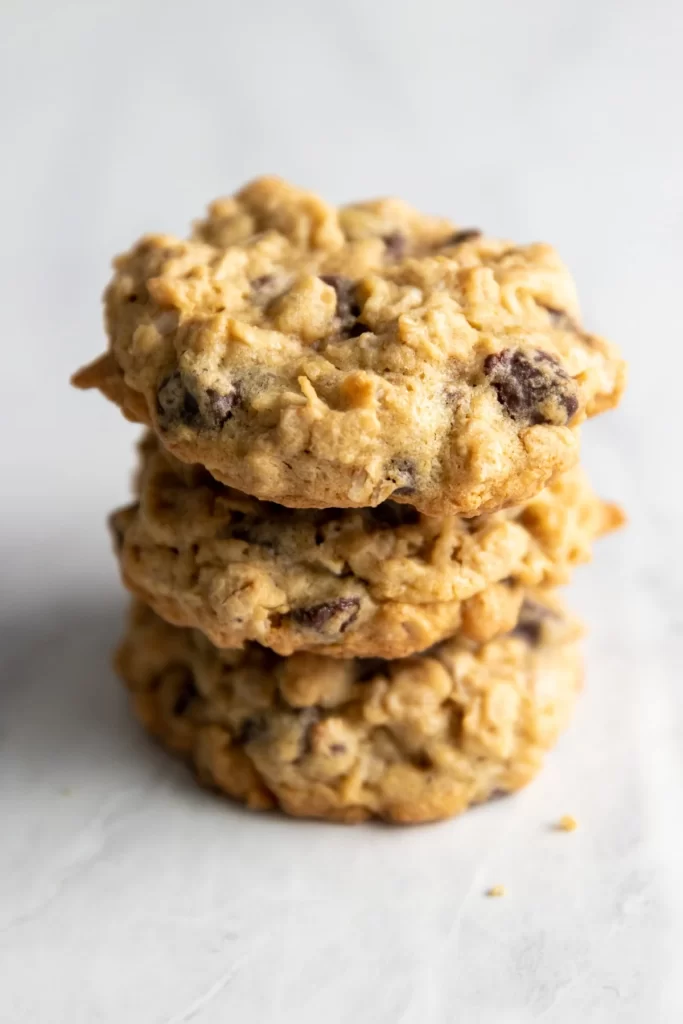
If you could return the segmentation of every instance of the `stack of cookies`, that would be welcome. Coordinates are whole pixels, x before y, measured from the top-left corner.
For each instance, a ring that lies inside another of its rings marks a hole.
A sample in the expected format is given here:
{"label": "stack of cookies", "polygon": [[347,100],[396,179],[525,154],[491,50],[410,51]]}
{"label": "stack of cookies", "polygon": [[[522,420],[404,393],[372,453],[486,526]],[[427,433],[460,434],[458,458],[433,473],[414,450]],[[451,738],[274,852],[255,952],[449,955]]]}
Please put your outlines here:
{"label": "stack of cookies", "polygon": [[354,822],[372,816],[403,822],[435,820],[529,782],[568,719],[581,683],[580,627],[555,594],[577,565],[590,559],[593,541],[623,522],[619,509],[597,497],[578,463],[580,422],[617,404],[624,386],[624,364],[609,342],[582,329],[573,282],[552,247],[514,245],[424,214],[394,199],[334,207],[275,178],[264,178],[213,204],[188,241],[165,235],[146,236],[118,260],[105,297],[109,350],[73,378],[79,388],[98,388],[147,431],[141,441],[134,502],[111,517],[123,582],[136,596],[116,664],[143,725],[167,747],[191,761],[200,780],[255,808],[280,807],[291,814]]}

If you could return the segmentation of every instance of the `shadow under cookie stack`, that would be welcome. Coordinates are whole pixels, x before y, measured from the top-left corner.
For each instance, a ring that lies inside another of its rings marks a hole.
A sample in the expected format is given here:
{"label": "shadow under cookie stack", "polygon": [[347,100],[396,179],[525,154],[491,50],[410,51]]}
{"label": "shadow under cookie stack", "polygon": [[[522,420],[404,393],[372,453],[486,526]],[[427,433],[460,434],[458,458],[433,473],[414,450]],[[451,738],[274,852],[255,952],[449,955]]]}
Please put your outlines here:
{"label": "shadow under cookie stack", "polygon": [[552,248],[538,244],[518,246],[424,215],[396,199],[334,207],[275,178],[264,178],[213,204],[188,241],[165,235],[146,236],[118,260],[105,297],[109,350],[73,377],[77,387],[98,389],[147,430],[140,444],[135,502],[112,515],[111,524],[123,581],[135,598],[116,663],[142,725],[169,749],[191,761],[199,780],[256,809],[279,807],[290,814],[353,822],[373,816],[404,823],[438,820],[530,781],[568,720],[581,684],[580,627],[556,595],[576,565],[589,560],[594,540],[622,523],[620,510],[597,497],[578,463],[579,423],[617,404],[624,386],[624,364],[610,343],[582,329],[572,279]]}

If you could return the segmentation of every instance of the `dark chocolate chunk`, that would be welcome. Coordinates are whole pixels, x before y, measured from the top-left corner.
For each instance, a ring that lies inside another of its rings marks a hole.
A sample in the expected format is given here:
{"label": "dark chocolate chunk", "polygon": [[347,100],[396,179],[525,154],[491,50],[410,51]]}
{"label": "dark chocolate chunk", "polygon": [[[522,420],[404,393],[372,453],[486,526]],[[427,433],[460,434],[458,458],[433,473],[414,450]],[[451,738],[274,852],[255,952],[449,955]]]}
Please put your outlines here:
{"label": "dark chocolate chunk", "polygon": [[233,745],[238,746],[245,746],[258,739],[266,733],[267,729],[267,722],[265,716],[258,714],[245,718],[242,722],[238,731],[233,739]]}
{"label": "dark chocolate chunk", "polygon": [[340,742],[331,744],[329,749],[332,754],[340,755],[346,753],[347,749],[346,745]]}
{"label": "dark chocolate chunk", "polygon": [[303,627],[331,634],[345,632],[353,623],[357,617],[360,609],[360,599],[356,597],[342,597],[333,600],[308,607],[297,608],[291,612],[292,620]]}
{"label": "dark chocolate chunk", "polygon": [[512,635],[522,638],[531,645],[535,646],[539,643],[541,634],[542,624],[540,620],[533,620],[529,618],[524,620],[520,619],[515,627],[512,631]]}
{"label": "dark chocolate chunk", "polygon": [[551,618],[556,618],[556,613],[549,608],[529,598],[525,598],[522,605],[517,623],[510,635],[521,637],[532,646],[536,646],[540,641],[544,622]]}
{"label": "dark chocolate chunk", "polygon": [[347,338],[352,338],[370,330],[367,326],[358,320],[361,310],[356,294],[356,282],[349,278],[339,275],[321,275],[321,281],[335,289],[337,300],[336,314],[339,321],[341,334]]}
{"label": "dark chocolate chunk", "polygon": [[417,468],[414,462],[410,459],[405,457],[394,459],[389,470],[389,479],[395,481],[397,486],[394,492],[395,496],[407,496],[415,493],[417,480]]}
{"label": "dark chocolate chunk", "polygon": [[166,429],[178,422],[191,426],[196,426],[199,420],[199,406],[195,397],[187,388],[182,380],[180,372],[176,370],[162,381],[157,393],[157,414],[161,428]]}
{"label": "dark chocolate chunk", "polygon": [[539,350],[507,349],[487,357],[484,362],[484,372],[494,388],[499,402],[512,419],[532,425],[545,424],[565,425],[578,410],[578,393],[576,383],[566,372],[554,356]]}
{"label": "dark chocolate chunk", "polygon": [[211,387],[206,389],[205,418],[210,424],[218,428],[222,427],[234,414],[241,404],[243,397],[243,388],[238,380],[233,385],[231,390],[226,393],[221,393]]}
{"label": "dark chocolate chunk", "polygon": [[172,709],[172,713],[177,716],[183,715],[191,704],[199,695],[193,676],[190,670],[186,669],[180,684]]}
{"label": "dark chocolate chunk", "polygon": [[223,393],[213,388],[208,388],[203,392],[195,388],[195,393],[191,391],[180,372],[176,370],[162,381],[157,394],[157,411],[160,427],[166,429],[179,422],[197,428],[203,426],[213,429],[219,429],[231,418],[243,402],[243,390],[239,381],[235,382]]}
{"label": "dark chocolate chunk", "polygon": [[406,253],[407,245],[407,238],[401,231],[394,231],[387,235],[382,237],[386,248],[387,255],[391,258],[398,260],[402,259]]}
{"label": "dark chocolate chunk", "polygon": [[336,314],[343,324],[355,321],[361,311],[355,295],[356,282],[349,278],[336,274],[334,275],[321,275],[321,280],[335,290],[337,298]]}

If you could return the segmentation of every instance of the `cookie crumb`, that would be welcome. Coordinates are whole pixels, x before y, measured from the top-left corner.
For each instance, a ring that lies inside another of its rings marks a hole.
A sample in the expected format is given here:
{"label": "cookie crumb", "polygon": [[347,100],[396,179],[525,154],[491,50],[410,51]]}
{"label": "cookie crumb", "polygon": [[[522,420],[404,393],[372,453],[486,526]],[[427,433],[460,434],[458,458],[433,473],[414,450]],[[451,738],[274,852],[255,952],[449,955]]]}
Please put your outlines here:
{"label": "cookie crumb", "polygon": [[488,889],[486,893],[487,897],[502,897],[506,895],[506,890],[505,886],[501,884],[497,884]]}
{"label": "cookie crumb", "polygon": [[556,828],[558,831],[569,832],[575,831],[578,827],[578,821],[571,815],[567,814],[562,816],[556,824]]}

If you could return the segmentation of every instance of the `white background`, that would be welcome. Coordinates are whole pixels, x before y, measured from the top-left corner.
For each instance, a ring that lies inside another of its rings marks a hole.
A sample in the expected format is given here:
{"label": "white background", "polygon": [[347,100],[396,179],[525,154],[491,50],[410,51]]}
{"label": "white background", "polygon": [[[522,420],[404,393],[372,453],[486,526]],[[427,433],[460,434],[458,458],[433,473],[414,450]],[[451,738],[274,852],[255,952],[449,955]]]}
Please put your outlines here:
{"label": "white background", "polygon": [[[506,0],[166,2],[1,0],[0,15],[2,361],[0,365],[1,464],[0,907],[0,1020],[9,1024],[319,1024],[527,1024],[679,1022],[683,1015],[683,679],[683,561],[681,554],[683,327],[680,304],[683,269],[683,4],[678,0]],[[490,805],[443,825],[404,830],[369,825],[350,829],[249,814],[196,789],[184,769],[145,742],[107,665],[124,607],[102,520],[126,496],[135,430],[98,396],[69,391],[68,374],[103,348],[99,298],[111,257],[147,228],[182,232],[209,199],[262,172],[275,171],[338,201],[389,192],[497,235],[554,241],[578,277],[587,324],[621,343],[633,370],[624,406],[585,429],[585,457],[600,491],[628,506],[630,529],[603,543],[571,593],[590,625],[587,689],[575,722],[538,781],[519,797]],[[563,812],[577,815],[581,830],[564,836],[550,827]],[[509,890],[501,901],[482,896],[496,882]]]}

